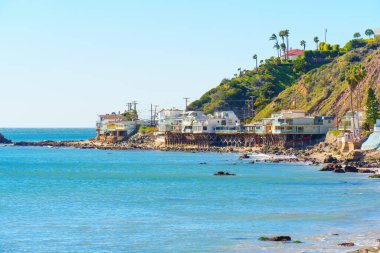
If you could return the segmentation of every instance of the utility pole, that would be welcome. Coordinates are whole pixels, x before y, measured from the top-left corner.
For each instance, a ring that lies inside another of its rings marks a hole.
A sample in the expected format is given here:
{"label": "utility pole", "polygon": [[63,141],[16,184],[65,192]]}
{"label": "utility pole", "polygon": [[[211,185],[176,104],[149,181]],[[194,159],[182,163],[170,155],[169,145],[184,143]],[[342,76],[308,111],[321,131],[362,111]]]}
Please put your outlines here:
{"label": "utility pole", "polygon": [[138,104],[137,101],[132,101],[131,105],[132,103],[133,105],[134,111],[136,111],[136,105]]}
{"label": "utility pole", "polygon": [[150,125],[153,126],[153,106],[151,103],[150,116],[151,120],[150,121]]}
{"label": "utility pole", "polygon": [[189,99],[189,97],[185,97],[182,99],[185,99],[185,112],[187,109]]}
{"label": "utility pole", "polygon": [[125,104],[127,105],[127,111],[130,112],[131,110],[131,105],[133,104],[130,103]]}
{"label": "utility pole", "polygon": [[153,122],[154,120],[154,125],[156,125],[157,111],[157,109],[158,105],[154,105],[154,115]]}
{"label": "utility pole", "polygon": [[326,42],[327,30],[327,28],[325,28],[325,44]]}

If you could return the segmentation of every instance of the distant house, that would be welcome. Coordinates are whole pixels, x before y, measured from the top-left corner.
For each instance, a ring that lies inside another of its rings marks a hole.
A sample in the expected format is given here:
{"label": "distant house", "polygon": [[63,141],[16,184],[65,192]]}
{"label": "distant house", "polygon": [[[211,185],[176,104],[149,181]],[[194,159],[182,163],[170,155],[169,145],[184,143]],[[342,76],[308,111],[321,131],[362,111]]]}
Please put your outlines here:
{"label": "distant house", "polygon": [[298,49],[294,49],[290,48],[289,51],[285,51],[284,54],[281,56],[284,60],[287,56],[288,59],[293,60],[300,56],[302,56],[304,52],[304,50]]}
{"label": "distant house", "polygon": [[247,125],[246,129],[250,130],[254,129],[254,133],[275,134],[326,134],[329,130],[333,128],[333,117],[329,116],[312,116],[306,115],[305,110],[282,110],[281,112],[272,114],[270,118],[266,118],[262,119],[261,125],[256,123],[254,126]]}
{"label": "distant house", "polygon": [[225,133],[229,132],[230,133],[239,131],[240,122],[238,118],[233,111],[228,111],[214,112],[214,114],[205,115],[201,112],[193,111],[189,111],[191,112],[187,112],[182,123],[182,133],[219,133],[223,132]]}
{"label": "distant house", "polygon": [[158,113],[158,132],[165,133],[163,132],[172,131],[181,131],[181,124],[184,118],[184,112],[185,111],[174,108],[170,108],[172,109],[164,109],[159,112]]}
{"label": "distant house", "polygon": [[366,111],[362,109],[359,109],[358,114],[355,110],[352,114],[352,111],[348,111],[342,118],[339,126],[339,130],[353,132],[353,128],[354,122],[356,126],[357,125],[357,121],[359,117],[359,123],[360,127],[363,125],[366,119]]}
{"label": "distant house", "polygon": [[137,125],[136,121],[130,121],[124,116],[120,114],[112,113],[111,114],[99,115],[99,119],[96,124],[96,129],[97,135],[96,139],[99,140],[109,142],[115,142],[124,140],[131,133],[136,130]]}

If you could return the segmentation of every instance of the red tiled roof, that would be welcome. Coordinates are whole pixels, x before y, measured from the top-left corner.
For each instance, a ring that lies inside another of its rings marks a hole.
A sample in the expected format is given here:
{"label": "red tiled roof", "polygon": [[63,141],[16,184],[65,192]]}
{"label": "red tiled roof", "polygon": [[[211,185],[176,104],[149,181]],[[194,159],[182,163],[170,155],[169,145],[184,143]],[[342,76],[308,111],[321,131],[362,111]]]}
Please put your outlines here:
{"label": "red tiled roof", "polygon": [[291,57],[292,56],[301,56],[303,54],[304,50],[296,49],[289,49],[289,52],[285,51],[284,55],[287,55]]}

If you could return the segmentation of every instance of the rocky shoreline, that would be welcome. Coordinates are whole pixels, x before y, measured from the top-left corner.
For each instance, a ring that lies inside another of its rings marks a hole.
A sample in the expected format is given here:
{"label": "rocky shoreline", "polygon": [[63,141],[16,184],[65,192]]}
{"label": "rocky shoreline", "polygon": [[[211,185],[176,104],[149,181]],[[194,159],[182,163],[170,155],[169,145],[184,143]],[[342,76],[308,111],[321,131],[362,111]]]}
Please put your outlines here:
{"label": "rocky shoreline", "polygon": [[[321,171],[328,171],[336,173],[372,173],[376,177],[380,177],[380,151],[365,152],[359,151],[354,151],[348,154],[343,154],[339,153],[337,148],[331,143],[323,142],[313,146],[302,149],[271,147],[252,148],[236,147],[212,147],[202,148],[195,146],[171,146],[157,145],[154,140],[154,136],[148,135],[136,134],[127,141],[116,143],[106,143],[95,140],[71,141],[51,141],[29,142],[13,142],[14,146],[68,147],[72,148],[87,149],[116,150],[151,150],[183,152],[199,152],[240,153],[244,154],[257,153],[269,155],[269,158],[265,161],[274,163],[283,162],[304,162],[313,165],[323,165]],[[242,155],[241,159],[249,158],[249,156]]]}

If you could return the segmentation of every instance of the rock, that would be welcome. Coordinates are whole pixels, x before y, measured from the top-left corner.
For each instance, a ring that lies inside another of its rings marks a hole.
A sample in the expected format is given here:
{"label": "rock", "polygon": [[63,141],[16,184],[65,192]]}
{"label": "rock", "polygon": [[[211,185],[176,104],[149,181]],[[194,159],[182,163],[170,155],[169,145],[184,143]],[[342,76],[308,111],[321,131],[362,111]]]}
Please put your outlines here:
{"label": "rock", "polygon": [[376,178],[374,179],[380,178],[380,174],[372,174],[374,175],[370,175],[369,178]]}
{"label": "rock", "polygon": [[338,159],[337,161],[337,158],[334,157],[330,155],[328,156],[324,159],[324,163],[337,163]]}
{"label": "rock", "polygon": [[221,171],[217,171],[219,172],[215,172],[214,175],[217,176],[234,176],[237,174]]}
{"label": "rock", "polygon": [[335,173],[345,173],[345,170],[341,168],[336,168],[332,171]]}
{"label": "rock", "polygon": [[204,162],[199,162],[201,163],[198,163],[204,165],[208,163]]}
{"label": "rock", "polygon": [[262,241],[291,241],[291,237],[289,236],[275,236],[273,237],[260,237],[259,240]]}
{"label": "rock", "polygon": [[347,159],[351,161],[357,162],[359,161],[363,161],[364,159],[364,155],[361,151],[355,150],[353,151],[352,152],[348,154]]}
{"label": "rock", "polygon": [[344,169],[345,172],[352,172],[357,173],[358,171],[358,170],[355,166],[347,165],[346,165]]}
{"label": "rock", "polygon": [[373,171],[369,169],[365,168],[360,168],[359,170],[358,168],[358,173],[373,173]]}
{"label": "rock", "polygon": [[239,159],[248,159],[249,157],[249,155],[245,153],[241,155],[240,154]]}
{"label": "rock", "polygon": [[334,164],[326,164],[325,166],[320,169],[320,171],[333,171],[335,168]]}
{"label": "rock", "polygon": [[12,142],[13,141],[6,139],[0,132],[0,143],[3,144],[11,144]]}
{"label": "rock", "polygon": [[346,243],[342,243],[338,244],[338,246],[351,247],[355,246],[355,244],[351,242],[344,242]]}

